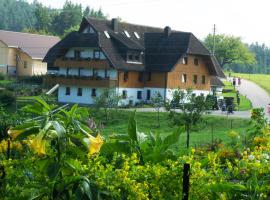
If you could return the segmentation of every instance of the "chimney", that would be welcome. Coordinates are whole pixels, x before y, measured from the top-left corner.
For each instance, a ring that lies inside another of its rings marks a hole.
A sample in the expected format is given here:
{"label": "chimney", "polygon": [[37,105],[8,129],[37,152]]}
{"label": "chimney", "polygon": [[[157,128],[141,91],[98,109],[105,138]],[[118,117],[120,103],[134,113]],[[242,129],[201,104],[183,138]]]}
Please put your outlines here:
{"label": "chimney", "polygon": [[113,18],[111,21],[112,28],[114,32],[118,32],[118,28],[119,24],[117,23],[119,23],[117,18]]}
{"label": "chimney", "polygon": [[168,26],[167,25],[164,29],[164,35],[167,37],[169,37],[171,33],[171,28]]}

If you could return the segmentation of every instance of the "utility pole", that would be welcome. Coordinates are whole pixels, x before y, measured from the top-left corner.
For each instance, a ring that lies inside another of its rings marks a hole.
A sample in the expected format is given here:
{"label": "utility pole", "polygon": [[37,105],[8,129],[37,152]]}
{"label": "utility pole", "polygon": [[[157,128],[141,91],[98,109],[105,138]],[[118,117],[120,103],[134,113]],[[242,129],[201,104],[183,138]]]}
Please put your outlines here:
{"label": "utility pole", "polygon": [[216,26],[214,23],[213,36],[213,46],[212,53],[214,57],[215,54],[215,44],[216,30]]}

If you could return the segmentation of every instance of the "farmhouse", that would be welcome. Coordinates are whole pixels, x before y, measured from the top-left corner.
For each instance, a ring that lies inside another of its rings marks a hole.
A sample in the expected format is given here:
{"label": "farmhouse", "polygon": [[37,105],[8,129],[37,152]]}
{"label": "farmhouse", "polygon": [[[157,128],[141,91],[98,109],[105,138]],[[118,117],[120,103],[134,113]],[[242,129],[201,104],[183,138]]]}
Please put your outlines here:
{"label": "farmhouse", "polygon": [[169,26],[163,29],[120,22],[116,19],[108,20],[101,20],[90,18],[83,18],[79,30],[68,35],[49,50],[44,60],[48,65],[48,71],[51,75],[46,78],[46,82],[51,85],[59,84],[58,99],[61,102],[66,102],[86,104],[92,104],[95,97],[101,94],[103,88],[110,88],[123,96],[122,104],[132,104],[143,101],[149,101],[154,94],[158,92],[164,99],[172,97],[172,91],[177,88],[186,89],[193,89],[194,93],[206,95],[210,93],[211,89],[210,81],[212,77],[225,77],[215,57],[211,55],[204,45],[191,33],[187,32],[174,31]]}
{"label": "farmhouse", "polygon": [[24,76],[28,76],[46,74],[47,70],[47,63],[42,62],[48,50],[60,40],[58,37],[33,34],[17,32],[7,31],[0,30],[0,73],[11,75]]}

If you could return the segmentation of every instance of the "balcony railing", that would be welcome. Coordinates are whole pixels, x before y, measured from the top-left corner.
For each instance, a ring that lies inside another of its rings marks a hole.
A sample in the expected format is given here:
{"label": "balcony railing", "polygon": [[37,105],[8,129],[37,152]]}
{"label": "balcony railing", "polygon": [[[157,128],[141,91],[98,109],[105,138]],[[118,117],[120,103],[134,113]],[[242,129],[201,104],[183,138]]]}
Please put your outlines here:
{"label": "balcony railing", "polygon": [[108,78],[103,78],[98,76],[92,77],[94,76],[75,76],[55,75],[46,75],[44,78],[44,82],[46,86],[52,86],[56,84],[62,85],[73,86],[80,86],[99,87],[104,87],[109,88],[118,86],[117,85],[117,80],[113,80],[107,77]]}
{"label": "balcony railing", "polygon": [[88,58],[84,59],[82,58],[78,59],[72,58],[59,58],[55,60],[54,65],[56,67],[61,67],[84,68],[94,68],[105,69],[109,69],[110,67],[110,65],[107,60],[93,59]]}

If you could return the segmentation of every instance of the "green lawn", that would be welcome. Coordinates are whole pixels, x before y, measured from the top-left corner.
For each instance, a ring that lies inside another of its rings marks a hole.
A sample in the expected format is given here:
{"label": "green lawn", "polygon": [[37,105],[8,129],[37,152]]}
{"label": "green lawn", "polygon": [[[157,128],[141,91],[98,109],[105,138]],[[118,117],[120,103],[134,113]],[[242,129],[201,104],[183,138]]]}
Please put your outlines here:
{"label": "green lawn", "polygon": [[270,94],[270,75],[264,74],[247,74],[233,73],[232,76],[241,77],[241,78],[249,80],[254,82],[261,86],[263,88]]}
{"label": "green lawn", "polygon": [[[223,82],[225,86],[224,87],[225,90],[232,90],[232,92],[228,92],[224,93],[223,91],[222,96],[227,97],[234,97],[234,102],[236,106],[237,104],[236,93],[236,91],[233,86],[231,82],[227,81],[225,81]],[[244,96],[240,94],[240,104],[239,109],[237,105],[236,109],[236,110],[243,111],[250,110],[252,107],[252,105],[249,99],[248,99]]]}
{"label": "green lawn", "polygon": [[[211,116],[205,116],[204,119],[205,122],[201,123],[196,129],[198,130],[193,130],[191,134],[191,145],[196,146],[212,142],[212,129],[211,125],[213,124],[213,133],[214,139],[220,139],[226,142],[230,141],[227,135],[228,131],[230,131],[232,126],[234,130],[242,134],[245,132],[249,120],[236,118],[232,118]],[[161,125],[159,128],[156,126],[157,122],[156,113],[147,112],[137,112],[136,115],[137,123],[138,127],[138,131],[148,134],[151,132],[155,133],[159,133],[163,135],[170,133],[178,127],[174,125],[168,118],[168,113],[160,113],[160,117]],[[129,116],[131,113],[131,111],[126,111],[120,110],[116,112],[113,111],[109,118],[109,122],[103,123],[105,118],[101,116],[104,112],[98,112],[98,117],[96,113],[92,112],[92,116],[98,124],[104,124],[101,126],[104,126],[101,131],[103,135],[107,136],[114,133],[118,133],[123,134],[127,132],[128,122]],[[186,137],[185,132],[182,135],[182,140],[181,144],[185,145]]]}

